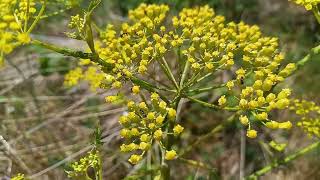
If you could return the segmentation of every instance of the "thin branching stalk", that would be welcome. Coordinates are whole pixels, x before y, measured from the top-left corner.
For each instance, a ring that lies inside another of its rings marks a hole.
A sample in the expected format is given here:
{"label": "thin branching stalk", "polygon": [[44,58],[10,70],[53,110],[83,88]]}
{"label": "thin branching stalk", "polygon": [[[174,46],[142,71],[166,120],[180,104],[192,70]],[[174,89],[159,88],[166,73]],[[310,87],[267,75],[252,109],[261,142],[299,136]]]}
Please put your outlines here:
{"label": "thin branching stalk", "polygon": [[170,81],[172,81],[172,82],[176,88],[177,89],[179,89],[178,83],[177,83],[176,79],[175,79],[170,67],[169,66],[166,60],[164,59],[166,58],[160,58],[158,62]]}
{"label": "thin branching stalk", "polygon": [[296,71],[302,68],[305,64],[311,60],[311,56],[312,57],[315,55],[320,53],[320,45],[317,46],[311,49],[309,53],[304,57],[296,63],[297,68]]}
{"label": "thin branching stalk", "polygon": [[250,175],[251,176],[249,176],[245,178],[249,180],[252,179],[256,179],[261,176],[267,173],[273,169],[279,167],[280,165],[284,165],[310,152],[320,147],[320,141],[319,141],[305,147],[301,149],[294,153],[287,156],[283,159],[279,159],[268,165]]}
{"label": "thin branching stalk", "polygon": [[190,64],[190,63],[188,60],[185,64],[183,72],[181,77],[180,84],[180,89],[184,88],[183,87],[184,82],[189,70]]}
{"label": "thin branching stalk", "polygon": [[313,11],[312,9],[314,16],[315,16],[318,23],[320,24],[320,14],[318,6],[314,6]]}
{"label": "thin branching stalk", "polygon": [[186,159],[181,157],[177,159],[179,160],[179,161],[187,164],[193,166],[198,167],[212,171],[216,171],[217,170],[211,167],[206,164],[205,164],[202,162],[189,159]]}
{"label": "thin branching stalk", "polygon": [[221,88],[225,87],[225,84],[221,84],[223,85],[219,85],[208,87],[202,88],[192,89],[187,92],[189,94],[199,94],[205,92],[211,91],[212,90]]}
{"label": "thin branching stalk", "polygon": [[196,147],[201,143],[214,135],[218,132],[219,132],[225,128],[227,124],[233,122],[236,116],[239,112],[236,113],[232,115],[225,121],[218,125],[214,128],[208,133],[200,137],[194,142],[183,150],[179,155],[179,157],[181,157],[185,155],[191,151],[192,149]]}
{"label": "thin branching stalk", "polygon": [[209,103],[200,100],[192,97],[191,96],[187,96],[188,99],[192,101],[200,104],[206,107],[207,107],[215,109],[221,109],[229,111],[238,111],[239,109],[239,107],[222,107]]}
{"label": "thin branching stalk", "polygon": [[32,31],[35,27],[41,18],[44,12],[45,12],[47,1],[45,0],[43,3],[41,8],[36,18],[31,25],[27,32],[27,33],[31,33]]}

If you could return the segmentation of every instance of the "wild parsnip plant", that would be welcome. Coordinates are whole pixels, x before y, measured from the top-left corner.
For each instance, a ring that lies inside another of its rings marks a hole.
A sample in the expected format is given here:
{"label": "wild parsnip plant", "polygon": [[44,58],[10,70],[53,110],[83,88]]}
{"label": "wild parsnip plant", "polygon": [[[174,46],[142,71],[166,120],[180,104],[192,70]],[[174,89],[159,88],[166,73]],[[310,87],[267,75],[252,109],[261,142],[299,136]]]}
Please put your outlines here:
{"label": "wild parsnip plant", "polygon": [[[249,25],[244,22],[227,22],[223,16],[216,15],[213,9],[208,6],[204,6],[184,9],[177,15],[169,15],[169,6],[162,4],[143,4],[128,13],[128,22],[124,22],[120,26],[109,24],[103,29],[96,30],[92,17],[95,9],[100,6],[101,0],[91,0],[87,9],[81,14],[76,14],[70,18],[68,37],[85,41],[88,46],[87,52],[77,51],[57,46],[31,38],[30,34],[45,12],[48,1],[26,0],[1,0],[0,8],[4,10],[0,12],[0,44],[1,62],[17,47],[28,44],[37,45],[64,55],[79,58],[79,66],[68,73],[65,77],[65,86],[75,86],[81,81],[87,81],[93,91],[99,88],[117,90],[115,94],[105,98],[107,103],[111,103],[127,106],[127,111],[118,119],[122,127],[120,135],[123,139],[123,143],[119,148],[124,155],[129,154],[128,161],[133,165],[145,162],[146,153],[154,154],[156,148],[160,153],[160,160],[152,159],[155,177],[159,179],[170,179],[170,165],[168,161],[177,160],[193,165],[213,170],[214,168],[203,163],[184,158],[184,156],[202,141],[223,128],[225,124],[237,120],[246,130],[246,137],[251,138],[257,138],[266,128],[276,131],[288,131],[295,124],[291,121],[281,119],[270,115],[277,111],[292,110],[303,119],[296,124],[310,135],[319,136],[320,127],[318,116],[319,108],[315,103],[291,98],[293,93],[290,87],[286,87],[285,80],[307,62],[312,55],[319,53],[320,46],[313,48],[309,55],[296,63],[284,64],[285,54],[280,51],[277,37],[264,36],[257,25]],[[205,135],[186,147],[181,148],[177,146],[180,135],[185,131],[184,123],[179,114],[179,109],[184,99],[223,112],[232,112],[232,116],[213,129],[209,134]],[[101,146],[94,142],[92,149],[87,155],[71,165],[71,170],[67,171],[68,177],[76,179],[102,179],[102,172]],[[303,5],[307,10],[312,10],[319,22],[318,1],[297,1],[295,3]],[[299,156],[319,146],[318,142],[286,158],[284,162],[289,162]],[[255,178],[264,174],[279,165],[272,164],[247,177]],[[217,96],[216,101],[212,102],[202,100],[201,95],[207,92],[214,92]],[[272,142],[271,146],[280,151],[286,146]],[[88,175],[88,168],[94,168],[95,178]],[[215,77],[225,73],[227,80],[222,81]],[[160,73],[156,78],[152,75],[156,69]],[[129,86],[131,95],[123,94]],[[24,175],[19,175],[14,179],[24,179]],[[67,1],[69,5],[77,2]]]}

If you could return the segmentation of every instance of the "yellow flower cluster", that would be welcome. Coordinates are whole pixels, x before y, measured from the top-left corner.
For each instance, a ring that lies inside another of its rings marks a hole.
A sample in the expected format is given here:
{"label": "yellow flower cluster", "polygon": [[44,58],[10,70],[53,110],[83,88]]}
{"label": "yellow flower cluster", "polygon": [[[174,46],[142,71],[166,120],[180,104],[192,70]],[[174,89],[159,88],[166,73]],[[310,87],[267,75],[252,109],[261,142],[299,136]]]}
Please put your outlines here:
{"label": "yellow flower cluster", "polygon": [[[288,97],[291,93],[289,89],[282,89],[281,93],[275,94],[271,93],[272,89],[277,83],[281,82],[296,69],[295,64],[291,63],[281,69],[280,64],[284,58],[283,54],[279,53],[277,38],[263,36],[258,26],[250,26],[241,22],[237,24],[233,22],[225,23],[225,18],[222,16],[215,16],[213,10],[207,6],[189,9],[183,9],[180,13],[178,17],[173,17],[172,22],[176,30],[172,35],[173,39],[171,42],[172,47],[180,46],[182,53],[190,64],[194,72],[201,75],[227,69],[235,72],[235,78],[226,83],[228,89],[239,93],[232,93],[239,101],[238,108],[242,110],[246,113],[249,112],[254,114],[256,120],[265,123],[266,127],[279,128],[291,128],[290,122],[279,123],[268,118],[268,112],[274,109],[285,109],[289,104]],[[245,124],[249,124],[248,133],[248,137],[255,137],[257,133],[251,128],[249,119]],[[228,102],[225,94],[218,101],[219,106],[225,106]]]}
{"label": "yellow flower cluster", "polygon": [[71,169],[70,171],[66,171],[68,175],[69,178],[79,179],[81,177],[88,177],[87,173],[89,168],[93,168],[95,171],[99,169],[99,164],[100,160],[99,153],[97,150],[92,150],[92,151],[88,153],[85,157],[81,158],[78,162],[75,162],[71,164]]}
{"label": "yellow flower cluster", "polygon": [[91,90],[94,91],[98,88],[105,88],[109,86],[111,86],[111,82],[113,82],[113,76],[105,74],[105,73],[101,71],[100,66],[98,66],[87,59],[81,59],[79,63],[79,67],[76,68],[68,72],[65,76],[65,78],[64,85],[68,87],[76,85],[82,80],[83,80],[89,83],[90,87]]}
{"label": "yellow flower cluster", "polygon": [[[151,63],[158,63],[163,66],[163,60],[169,57],[176,60],[179,65],[184,64],[192,70],[186,73],[188,82],[186,86],[179,89],[180,93],[186,93],[187,89],[193,86],[197,79],[227,70],[235,75],[225,85],[229,91],[218,100],[218,104],[221,109],[227,109],[229,104],[228,100],[229,96],[234,96],[238,101],[236,106],[231,108],[241,110],[240,122],[248,127],[247,136],[254,139],[257,135],[252,123],[263,124],[266,128],[277,129],[288,129],[292,126],[291,122],[278,122],[269,118],[270,111],[277,109],[284,109],[288,107],[290,102],[288,98],[291,93],[290,89],[280,89],[278,93],[273,92],[273,88],[296,70],[295,64],[291,63],[283,66],[284,55],[278,51],[278,38],[263,36],[258,26],[251,26],[244,23],[226,22],[223,16],[215,15],[214,11],[208,6],[198,7],[190,9],[186,8],[181,11],[178,16],[173,16],[171,21],[164,20],[169,9],[167,5],[151,5],[141,4],[138,8],[129,12],[130,21],[122,24],[120,29],[109,24],[101,34],[100,39],[95,41],[95,50],[101,60],[113,66],[108,76],[112,87],[118,88],[122,86],[122,83],[136,75],[144,75],[148,70]],[[163,134],[162,124],[157,124],[157,119],[160,115],[160,120],[175,113],[174,109],[167,109],[165,102],[159,101],[150,105],[145,102],[135,103],[130,101],[128,105],[129,112],[119,120],[124,127],[120,134],[130,142],[121,146],[121,150],[126,152],[139,150],[143,153],[132,155],[129,161],[134,164],[138,163],[142,158],[144,151],[150,147],[154,139],[161,141]],[[79,17],[74,17],[72,27],[81,26],[83,20]],[[180,133],[184,129],[178,125],[172,130],[175,135]],[[110,96],[105,99],[109,102],[117,101],[117,96]],[[140,87],[134,86],[132,90],[134,94],[140,94]],[[173,30],[170,26],[165,26],[165,22],[172,22]],[[71,84],[81,78],[75,77]],[[177,57],[173,54],[177,52]],[[82,74],[77,72],[74,74]]]}
{"label": "yellow flower cluster", "polygon": [[134,73],[144,74],[147,70],[148,65],[154,60],[163,57],[167,50],[167,46],[169,42],[169,37],[165,32],[166,28],[160,24],[164,21],[166,13],[169,9],[167,5],[150,5],[142,4],[136,9],[129,12],[130,23],[122,23],[121,32],[117,33],[113,25],[108,25],[105,31],[101,35],[102,40],[97,42],[97,52],[102,59],[108,63],[112,64],[113,66],[112,72],[118,76],[131,77]]}
{"label": "yellow flower cluster", "polygon": [[[248,131],[247,136],[250,138],[254,138],[257,136],[257,132],[252,129],[251,122],[255,122],[264,124],[266,128],[275,129],[289,129],[293,126],[290,121],[282,122],[278,122],[270,119],[268,115],[269,112],[274,109],[283,109],[289,106],[290,102],[288,98],[291,92],[289,89],[282,89],[277,95],[273,93],[267,92],[267,94],[261,89],[256,89],[250,86],[242,90],[240,96],[239,107],[244,113],[240,116],[239,120],[244,126],[248,126]],[[251,116],[251,121],[249,120]]]}
{"label": "yellow flower cluster", "polygon": [[[123,128],[120,133],[121,137],[122,137],[127,141],[119,147],[122,152],[135,152],[135,154],[132,154],[129,160],[129,162],[133,164],[137,164],[142,158],[146,151],[149,150],[154,142],[158,142],[162,147],[162,142],[167,135],[166,126],[170,121],[175,123],[176,115],[176,110],[172,108],[168,107],[167,103],[161,100],[160,99],[158,93],[152,93],[150,97],[151,101],[149,102],[141,101],[143,102],[135,102],[130,100],[127,104],[128,110],[127,114],[120,117],[119,121]],[[182,132],[184,128],[180,125],[176,124],[172,130],[175,136],[178,136]],[[168,150],[165,156],[166,160],[171,160],[175,158],[176,154],[174,150]],[[132,89],[133,93],[136,94],[140,93],[139,87],[135,85]],[[109,96],[106,99],[109,103],[113,98]]]}
{"label": "yellow flower cluster", "polygon": [[69,28],[74,30],[74,32],[67,32],[66,35],[71,38],[78,39],[83,39],[85,38],[84,23],[84,18],[80,17],[80,15],[78,14],[74,16],[71,16],[71,19],[68,25]]}
{"label": "yellow flower cluster", "polygon": [[296,125],[300,127],[311,136],[313,135],[319,137],[320,137],[320,117],[319,119],[320,111],[320,106],[318,106],[313,102],[302,100],[295,99],[290,107],[291,110],[295,111],[296,114],[301,117],[300,121]]}
{"label": "yellow flower cluster", "polygon": [[35,0],[29,0],[31,1],[25,0],[0,0],[0,10],[1,8],[0,15],[0,64],[2,64],[4,60],[4,56],[12,52],[16,47],[24,44],[28,44],[31,40],[28,33],[25,31],[24,27],[27,22],[36,12],[35,4],[36,6]]}
{"label": "yellow flower cluster", "polygon": [[[105,75],[105,78],[95,78],[95,85],[104,84],[104,82],[98,82],[98,80],[105,81],[112,84],[112,87],[117,88],[122,87],[122,80],[126,78],[131,78],[135,74],[144,74],[147,70],[147,66],[156,58],[161,58],[167,50],[165,46],[168,42],[168,35],[164,35],[165,27],[160,25],[164,20],[166,12],[170,9],[165,5],[150,5],[142,4],[135,10],[129,12],[130,24],[126,23],[122,23],[121,32],[117,33],[113,25],[108,25],[105,31],[101,33],[101,38],[95,41],[95,48],[101,59],[107,63],[111,64],[113,68],[110,75]],[[84,19],[78,15],[72,17],[69,26],[71,29],[75,29],[75,32],[68,33],[69,36],[73,38],[82,39],[85,37],[84,26]],[[66,85],[74,85],[84,78],[85,78],[78,68],[71,72],[66,76]],[[156,34],[157,30],[160,34]]]}
{"label": "yellow flower cluster", "polygon": [[306,10],[312,10],[312,9],[317,7],[317,6],[320,2],[320,0],[290,0],[288,1],[292,1],[297,4],[300,5],[304,6]]}

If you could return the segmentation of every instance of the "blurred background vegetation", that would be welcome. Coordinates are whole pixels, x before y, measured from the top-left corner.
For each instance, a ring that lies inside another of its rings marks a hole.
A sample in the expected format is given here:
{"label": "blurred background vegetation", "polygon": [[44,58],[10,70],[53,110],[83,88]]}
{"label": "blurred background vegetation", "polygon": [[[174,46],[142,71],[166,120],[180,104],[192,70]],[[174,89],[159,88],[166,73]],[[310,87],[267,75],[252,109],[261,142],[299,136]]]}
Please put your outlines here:
{"label": "blurred background vegetation", "polygon": [[[103,126],[103,134],[104,150],[103,155],[105,179],[120,179],[142,170],[146,167],[133,168],[127,161],[125,155],[118,152],[118,147],[121,141],[118,135],[119,127],[117,118],[125,109],[104,103],[104,97],[113,92],[100,90],[96,92],[90,91],[86,83],[72,88],[63,87],[63,75],[77,65],[77,60],[59,55],[33,46],[29,46],[15,51],[8,59],[7,65],[0,70],[0,133],[4,138],[0,148],[0,177],[8,177],[19,172],[34,175],[35,179],[66,179],[64,169],[68,169],[69,162],[79,158],[90,146],[90,136],[98,120]],[[136,0],[104,0],[94,17],[98,27],[103,29],[108,23],[119,24],[126,20],[128,11],[136,7],[141,3],[164,3],[169,4],[174,13],[178,13],[182,8],[198,6],[207,4],[215,10],[217,14],[226,16],[227,21],[243,22],[250,24],[257,24],[266,35],[278,37],[283,51],[287,54],[286,62],[296,62],[308,53],[320,40],[320,27],[311,13],[285,0]],[[238,179],[239,173],[241,125],[235,123],[228,126],[225,130],[201,145],[192,152],[189,156],[207,163],[218,169],[214,176],[218,179]],[[262,167],[274,159],[305,145],[312,141],[300,129],[295,128],[288,132],[267,132],[256,140],[248,140],[246,144],[244,173],[248,174]],[[64,33],[68,31],[67,26],[69,16],[81,12],[81,7],[85,7],[88,1],[84,0],[79,7],[76,0],[72,8],[54,5],[49,6],[48,17],[44,18],[33,36],[63,46],[79,49],[86,49],[84,43],[66,38]],[[220,122],[227,116],[191,103],[186,102],[181,112],[185,123],[186,131],[180,142],[182,146],[192,142],[198,136],[204,134]],[[292,86],[296,97],[312,100],[320,103],[318,96],[320,88],[320,56],[315,56],[300,72],[289,79],[283,86]],[[320,149],[310,154],[297,160],[266,175],[261,179],[319,179],[320,175]],[[207,179],[209,172],[173,161],[174,167],[174,179]],[[284,152],[276,152],[265,143],[275,138],[280,142],[289,144]],[[287,113],[277,115],[285,119],[295,120]],[[10,144],[10,150],[6,149],[5,144]],[[206,98],[212,98],[214,94],[208,94]]]}

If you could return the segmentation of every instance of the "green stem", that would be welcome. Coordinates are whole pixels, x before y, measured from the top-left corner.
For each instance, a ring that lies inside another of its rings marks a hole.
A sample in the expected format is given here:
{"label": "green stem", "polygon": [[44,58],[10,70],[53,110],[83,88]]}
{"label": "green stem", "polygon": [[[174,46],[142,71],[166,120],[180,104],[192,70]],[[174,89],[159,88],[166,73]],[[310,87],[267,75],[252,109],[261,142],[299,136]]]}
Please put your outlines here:
{"label": "green stem", "polygon": [[247,177],[245,178],[248,179],[257,179],[257,177],[259,177],[265,174],[273,169],[278,167],[281,165],[288,163],[293,160],[294,160],[303,155],[308,153],[313,150],[320,147],[320,141],[315,143],[314,143],[290,155],[289,155],[286,157],[284,159],[275,161],[272,163],[259,170]]}
{"label": "green stem", "polygon": [[39,21],[41,18],[41,17],[43,14],[46,8],[46,5],[47,1],[45,0],[36,18],[33,22],[29,29],[28,29],[27,33],[31,33],[33,29],[34,29],[36,25]]}
{"label": "green stem", "polygon": [[[60,54],[77,58],[85,59],[89,59],[95,62],[104,67],[106,67],[106,71],[103,72],[108,73],[113,67],[113,65],[104,61],[92,53],[85,53],[81,51],[75,51],[71,49],[58,47],[52,44],[47,43],[37,40],[32,40],[32,44],[43,47],[43,48],[51,50]],[[135,84],[138,85],[142,88],[152,92],[157,92],[161,98],[163,100],[167,103],[169,103],[169,102],[166,97],[162,95],[159,91],[160,90],[167,90],[160,87],[155,86],[145,81],[133,76],[129,79]]]}
{"label": "green stem", "polygon": [[297,70],[302,68],[309,60],[310,62],[310,60],[312,56],[320,53],[320,45],[319,45],[315,47],[310,50],[309,54],[308,54],[303,58],[296,63],[297,69]]}
{"label": "green stem", "polygon": [[213,74],[212,72],[210,73],[209,73],[200,78],[196,80],[196,84],[197,83],[203,80]]}
{"label": "green stem", "polygon": [[314,6],[312,12],[313,10],[314,15],[316,18],[318,23],[320,24],[320,13],[318,7],[319,6]]}
{"label": "green stem", "polygon": [[214,169],[211,167],[199,161],[191,160],[192,159],[187,159],[180,157],[179,156],[178,160],[184,163],[188,164],[192,166],[199,167],[209,170],[214,171],[216,171],[216,169]]}
{"label": "green stem", "polygon": [[85,53],[81,51],[77,51],[67,48],[63,47],[63,48],[55,46],[55,45],[47,43],[37,40],[32,40],[32,44],[51,50],[64,55],[73,57],[78,58],[85,59],[89,59],[94,62],[97,63],[102,66],[107,68],[107,70],[111,70],[113,67],[113,65],[104,61],[94,54],[92,53]]}
{"label": "green stem", "polygon": [[225,87],[225,84],[223,84],[221,85],[213,86],[204,88],[196,89],[189,90],[187,93],[190,94],[188,93],[195,94],[199,94],[204,92],[211,91],[211,90]]}
{"label": "green stem", "polygon": [[167,62],[164,57],[161,58],[162,62],[161,61],[160,66],[162,63],[162,69],[163,67],[164,71],[166,71],[168,77],[174,84],[177,90],[178,89],[179,89],[178,83],[177,83],[176,79],[175,79],[173,74]]}
{"label": "green stem", "polygon": [[103,169],[102,162],[101,158],[102,158],[100,154],[99,153],[99,157],[98,162],[99,160],[98,165],[98,171],[96,175],[97,177],[94,179],[99,180],[103,180]]}
{"label": "green stem", "polygon": [[179,157],[181,157],[185,155],[191,151],[192,149],[196,147],[201,143],[211,137],[218,132],[224,129],[226,125],[230,123],[234,120],[236,116],[240,111],[238,111],[238,112],[232,115],[224,122],[220,124],[214,128],[208,133],[200,137],[194,142],[183,150],[179,155]]}
{"label": "green stem", "polygon": [[207,107],[215,109],[219,109],[231,111],[237,111],[240,109],[237,107],[222,107],[212,104],[208,103],[204,101],[202,101],[198,99],[194,98],[190,96],[187,96],[188,99],[192,101],[200,104],[206,107]]}
{"label": "green stem", "polygon": [[99,1],[91,1],[91,2],[88,9],[88,13],[86,14],[85,21],[85,25],[86,35],[85,39],[90,49],[93,54],[97,54],[95,48],[93,37],[93,33],[91,23],[92,22],[91,20],[93,12],[98,6],[101,2],[101,0],[97,0]]}
{"label": "green stem", "polygon": [[27,30],[29,16],[30,10],[30,0],[27,0],[27,6],[25,18],[24,27],[23,31],[26,32]]}
{"label": "green stem", "polygon": [[190,65],[190,62],[187,60],[185,64],[183,72],[181,77],[180,84],[180,89],[184,88],[183,87],[186,76],[187,76]]}

